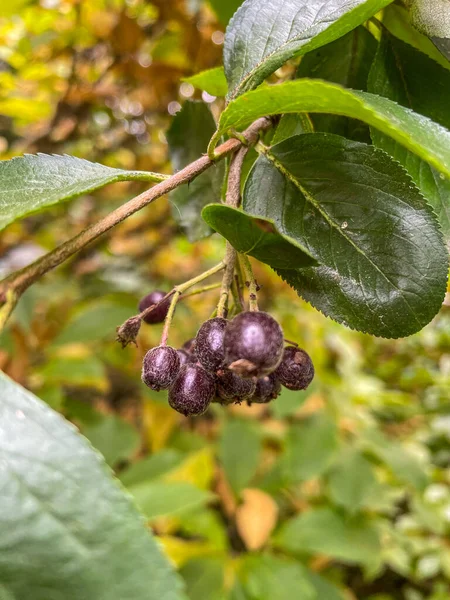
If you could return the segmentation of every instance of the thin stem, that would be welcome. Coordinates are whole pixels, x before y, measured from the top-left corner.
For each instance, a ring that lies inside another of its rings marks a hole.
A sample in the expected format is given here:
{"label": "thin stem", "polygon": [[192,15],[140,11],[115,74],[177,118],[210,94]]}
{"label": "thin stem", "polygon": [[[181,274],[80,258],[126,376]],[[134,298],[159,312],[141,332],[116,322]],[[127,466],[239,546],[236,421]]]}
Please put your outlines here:
{"label": "thin stem", "polygon": [[245,254],[239,254],[239,259],[241,263],[246,281],[244,282],[249,289],[249,311],[258,311],[257,294],[259,287],[254,276],[251,264],[248,258]]}
{"label": "thin stem", "polygon": [[241,311],[244,310],[244,305],[242,297],[239,289],[237,276],[235,275],[231,286],[231,290],[235,307],[236,307],[237,311]]}
{"label": "thin stem", "polygon": [[177,303],[181,295],[181,292],[177,290],[173,295],[169,309],[167,314],[165,318],[163,331],[162,333],[160,345],[166,347],[170,328],[175,311]]}
{"label": "thin stem", "polygon": [[184,294],[180,297],[180,300],[184,300],[184,299],[210,291],[217,289],[221,287],[221,283],[219,282],[217,283],[216,283],[205,286]]}
{"label": "thin stem", "polygon": [[215,266],[208,270],[182,284],[175,286],[173,292],[173,296],[164,324],[161,340],[161,345],[167,345],[167,342],[170,328],[178,301],[183,292],[218,272],[226,267],[226,265],[223,261]]}
{"label": "thin stem", "polygon": [[[28,266],[10,275],[0,283],[0,304],[6,302],[6,293],[12,289],[18,298],[26,289],[49,271],[58,266],[86,246],[124,220],[162,196],[182,185],[188,183],[227,155],[241,147],[241,142],[236,139],[229,139],[215,150],[213,159],[207,156],[203,156],[178,172],[127,202],[111,213]],[[269,118],[260,118],[253,123],[243,134],[249,144],[255,143],[258,138],[260,130],[267,129],[272,125]]]}
{"label": "thin stem", "polygon": [[217,308],[217,316],[219,317],[226,318],[228,310],[227,308],[230,289],[234,276],[234,271],[237,253],[231,244],[227,242],[226,246],[225,265],[226,263],[225,271],[223,276],[219,300]]}

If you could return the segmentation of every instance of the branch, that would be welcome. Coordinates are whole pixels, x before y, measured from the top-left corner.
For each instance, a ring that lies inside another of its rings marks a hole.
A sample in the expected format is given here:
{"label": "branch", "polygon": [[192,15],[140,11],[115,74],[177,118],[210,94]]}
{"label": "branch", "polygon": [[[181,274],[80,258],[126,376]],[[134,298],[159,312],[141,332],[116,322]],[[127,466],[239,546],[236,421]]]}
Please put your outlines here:
{"label": "branch", "polygon": [[[49,271],[55,268],[116,225],[162,196],[182,185],[189,182],[229,154],[242,147],[242,142],[236,139],[229,139],[217,148],[214,160],[205,155],[165,180],[127,202],[101,220],[85,229],[77,235],[26,267],[10,275],[0,283],[0,304],[7,303],[7,299],[14,297],[15,301],[23,294],[26,289]],[[255,121],[243,134],[248,144],[253,144],[258,140],[260,130],[268,129],[271,125],[270,119],[264,117]],[[5,322],[12,309],[7,311]]]}

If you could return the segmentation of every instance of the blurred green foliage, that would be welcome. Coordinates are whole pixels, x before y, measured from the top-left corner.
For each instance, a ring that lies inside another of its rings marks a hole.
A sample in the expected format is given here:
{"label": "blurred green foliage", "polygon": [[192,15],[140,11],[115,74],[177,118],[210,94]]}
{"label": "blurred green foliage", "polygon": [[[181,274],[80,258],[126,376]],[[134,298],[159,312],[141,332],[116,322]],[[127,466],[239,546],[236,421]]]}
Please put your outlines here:
{"label": "blurred green foliage", "polygon": [[[286,336],[308,349],[316,366],[316,380],[307,392],[284,392],[271,406],[212,408],[204,417],[188,420],[170,410],[163,394],[153,394],[140,383],[140,364],[146,349],[158,343],[161,327],[142,327],[138,348],[121,349],[114,341],[116,327],[135,312],[139,299],[155,287],[167,289],[216,263],[225,244],[217,235],[190,245],[171,216],[169,204],[163,199],[133,217],[27,291],[0,342],[0,368],[74,422],[103,455],[136,500],[167,553],[181,571],[191,600],[281,600],[295,598],[325,600],[447,600],[450,594],[450,309],[445,305],[437,318],[420,333],[402,341],[377,339],[345,329],[306,305],[265,266],[256,265],[263,309],[272,311],[282,323]],[[0,150],[4,159],[25,152],[70,153],[120,168],[170,172],[165,135],[172,115],[186,97],[202,97],[184,78],[220,64],[222,33],[230,12],[228,2],[112,0],[43,0],[39,2],[4,2],[0,11]],[[10,226],[0,237],[0,271],[8,272],[58,244],[144,188],[134,181],[105,189]],[[217,297],[213,291],[186,300],[178,309],[170,339],[180,346],[213,311]],[[211,102],[213,113],[222,101]]]}

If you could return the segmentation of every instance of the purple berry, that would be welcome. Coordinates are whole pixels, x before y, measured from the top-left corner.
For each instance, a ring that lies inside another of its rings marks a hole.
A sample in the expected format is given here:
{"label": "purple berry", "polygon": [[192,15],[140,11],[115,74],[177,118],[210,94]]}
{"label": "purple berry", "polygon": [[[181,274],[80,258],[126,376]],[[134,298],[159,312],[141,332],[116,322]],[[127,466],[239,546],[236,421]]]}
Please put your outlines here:
{"label": "purple berry", "polygon": [[254,394],[256,385],[253,379],[245,379],[228,370],[223,370],[218,373],[216,381],[216,393],[221,403],[224,404],[239,403],[249,399]]}
{"label": "purple berry", "polygon": [[[148,324],[155,324],[163,322],[166,316],[170,306],[171,298],[169,298],[156,308],[149,313],[143,320]],[[143,298],[140,302],[138,308],[141,313],[146,309],[158,303],[166,296],[166,292],[159,290],[155,290]]]}
{"label": "purple berry", "polygon": [[241,377],[261,377],[269,374],[275,370],[282,358],[284,341],[281,327],[268,313],[247,311],[237,315],[227,325],[224,338],[225,360],[225,365]]}
{"label": "purple berry", "polygon": [[183,344],[182,348],[187,351],[193,353],[195,349],[195,338],[192,338],[188,340]]}
{"label": "purple berry", "polygon": [[169,388],[169,387],[175,379],[180,369],[180,359],[177,350],[169,346],[158,346],[148,351],[143,359],[142,374],[142,380],[147,386],[156,391]]}
{"label": "purple berry", "polygon": [[281,385],[279,381],[273,373],[257,380],[256,385],[255,391],[253,395],[249,400],[250,403],[267,403],[277,398],[280,393],[281,389]]}
{"label": "purple berry", "polygon": [[189,363],[195,363],[196,361],[196,357],[190,352],[189,352],[183,348],[177,350],[180,360],[180,362],[181,366],[182,366]]}
{"label": "purple berry", "polygon": [[216,317],[203,323],[198,332],[195,341],[195,352],[198,359],[204,368],[215,373],[223,364],[224,358],[224,333],[227,326],[227,322],[224,318]]}
{"label": "purple berry", "polygon": [[315,373],[313,364],[309,355],[303,350],[294,346],[289,346],[284,349],[282,361],[275,371],[276,376],[285,387],[291,390],[303,390],[307,388],[313,379]]}
{"label": "purple berry", "polygon": [[204,414],[215,394],[215,376],[205,370],[202,366],[195,364],[186,364],[181,368],[179,373],[169,390],[169,403],[172,408],[186,416],[192,416]]}

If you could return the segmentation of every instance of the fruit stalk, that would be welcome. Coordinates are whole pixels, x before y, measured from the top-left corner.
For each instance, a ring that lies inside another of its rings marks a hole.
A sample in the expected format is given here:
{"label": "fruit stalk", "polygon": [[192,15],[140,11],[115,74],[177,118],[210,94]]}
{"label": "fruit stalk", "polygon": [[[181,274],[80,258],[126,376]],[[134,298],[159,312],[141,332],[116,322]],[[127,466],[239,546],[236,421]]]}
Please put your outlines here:
{"label": "fruit stalk", "polygon": [[259,287],[254,276],[251,264],[248,258],[245,254],[239,254],[239,260],[241,264],[244,274],[245,278],[245,283],[249,290],[249,311],[255,312],[259,310],[258,306],[257,297],[257,292],[259,291]]}

